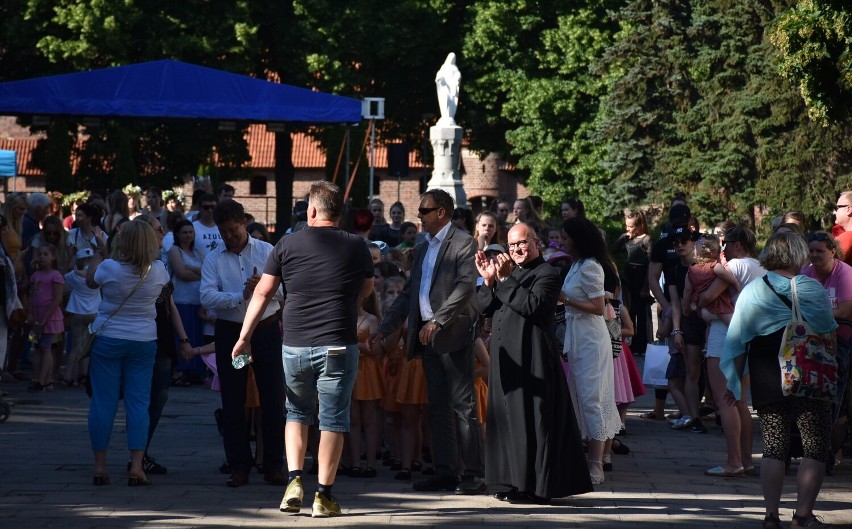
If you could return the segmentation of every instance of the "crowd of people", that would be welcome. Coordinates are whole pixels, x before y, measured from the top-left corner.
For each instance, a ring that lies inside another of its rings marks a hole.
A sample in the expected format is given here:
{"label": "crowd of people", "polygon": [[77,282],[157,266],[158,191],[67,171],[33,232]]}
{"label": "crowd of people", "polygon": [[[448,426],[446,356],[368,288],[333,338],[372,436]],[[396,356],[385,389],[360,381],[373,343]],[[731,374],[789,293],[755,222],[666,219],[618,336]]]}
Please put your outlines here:
{"label": "crowd of people", "polygon": [[[786,465],[793,456],[800,457],[793,527],[823,527],[813,510],[825,472],[841,461],[847,430],[849,346],[852,334],[852,191],[839,195],[832,230],[807,232],[803,214],[793,211],[777,218],[761,252],[751,226],[723,219],[709,230],[701,227],[681,194],[674,198],[656,241],[643,210],[625,211],[623,234],[611,240],[586,215],[581,199],[563,201],[560,222],[546,222],[538,197],[496,203],[475,216],[440,189],[423,193],[414,222],[408,221],[403,203],[392,203],[386,222],[384,202],[374,198],[366,209],[345,211],[341,189],[321,181],[294,208],[294,225],[274,246],[264,225],[253,222],[228,186],[195,192],[190,211],[156,188],[133,188],[76,201],[68,218],[47,193],[8,194],[0,218],[5,304],[0,331],[7,333],[3,377],[31,380],[30,391],[51,391],[55,385],[85,386],[90,395],[89,427],[94,460],[93,485],[109,485],[105,456],[119,401],[127,414],[128,486],[151,486],[150,474],[167,474],[167,469],[147,453],[171,387],[204,384],[222,393],[216,419],[222,436],[228,487],[244,486],[256,467],[267,483],[286,486],[280,510],[299,513],[304,498],[303,473],[317,473],[319,485],[312,502],[313,517],[336,516],[342,512],[332,492],[336,477],[373,478],[386,465],[399,481],[413,481],[414,490],[485,494],[510,503],[537,504],[589,491],[612,475],[612,455],[630,452],[618,434],[625,432],[627,408],[646,391],[633,355],[644,355],[652,342],[662,340],[668,346],[667,386],[655,388],[655,408],[641,416],[647,420],[667,420],[673,430],[702,434],[711,416],[723,427],[727,458],[707,476],[737,477],[758,472],[753,458],[751,405],[761,421],[764,451],[760,467],[766,506],[765,528],[780,528],[779,503]],[[801,302],[801,315],[825,341],[837,365],[836,387],[830,399],[785,395],[779,353],[793,304]],[[665,415],[668,395],[678,410]],[[305,470],[306,453],[311,452],[313,465]],[[801,452],[790,444],[801,438]]]}

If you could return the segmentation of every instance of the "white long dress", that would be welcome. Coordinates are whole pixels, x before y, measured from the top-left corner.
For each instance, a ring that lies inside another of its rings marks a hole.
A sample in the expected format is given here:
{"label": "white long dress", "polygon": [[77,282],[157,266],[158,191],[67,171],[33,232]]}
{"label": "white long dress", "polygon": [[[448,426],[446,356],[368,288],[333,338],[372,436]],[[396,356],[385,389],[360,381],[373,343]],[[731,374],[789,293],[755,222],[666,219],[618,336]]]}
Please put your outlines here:
{"label": "white long dress", "polygon": [[[610,338],[602,315],[595,315],[577,310],[566,304],[566,331],[563,349],[568,364],[567,377],[577,420],[584,438],[603,441],[613,438],[622,427],[615,401],[612,349]],[[583,259],[574,263],[569,271],[561,290],[569,300],[586,301],[604,296],[604,273],[600,264],[594,259]]]}

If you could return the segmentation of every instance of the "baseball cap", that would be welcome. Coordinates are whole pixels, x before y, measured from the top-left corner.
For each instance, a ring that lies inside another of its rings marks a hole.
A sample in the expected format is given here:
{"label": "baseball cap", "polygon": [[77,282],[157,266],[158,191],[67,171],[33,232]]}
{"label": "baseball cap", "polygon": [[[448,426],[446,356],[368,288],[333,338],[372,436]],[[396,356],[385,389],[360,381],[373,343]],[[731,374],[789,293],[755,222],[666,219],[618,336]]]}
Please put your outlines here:
{"label": "baseball cap", "polygon": [[668,235],[668,238],[674,240],[674,239],[687,238],[693,241],[697,241],[700,237],[700,233],[692,231],[688,226],[679,226],[673,229]]}
{"label": "baseball cap", "polygon": [[75,259],[77,260],[81,260],[87,258],[93,257],[94,253],[92,249],[90,248],[82,248],[75,253]]}
{"label": "baseball cap", "polygon": [[680,225],[688,223],[688,222],[691,217],[691,212],[688,206],[681,204],[677,204],[672,206],[669,213],[669,220],[672,225]]}

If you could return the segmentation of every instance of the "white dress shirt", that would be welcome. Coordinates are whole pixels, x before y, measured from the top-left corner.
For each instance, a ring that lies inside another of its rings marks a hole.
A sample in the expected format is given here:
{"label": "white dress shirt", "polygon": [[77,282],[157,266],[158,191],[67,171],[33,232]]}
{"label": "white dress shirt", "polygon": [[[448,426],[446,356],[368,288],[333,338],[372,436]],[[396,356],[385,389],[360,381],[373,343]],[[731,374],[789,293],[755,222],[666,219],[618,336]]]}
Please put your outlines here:
{"label": "white dress shirt", "polygon": [[[203,307],[215,310],[218,319],[241,324],[244,320],[249,300],[243,299],[243,290],[247,279],[257,270],[258,275],[262,274],[269,254],[273,248],[270,244],[249,236],[248,243],[239,254],[226,249],[212,252],[205,257],[202,267],[202,274],[200,290],[200,299]],[[261,320],[275,314],[279,309],[283,295],[280,287],[262,315]]]}
{"label": "white dress shirt", "polygon": [[448,222],[434,237],[427,234],[426,239],[428,248],[422,264],[421,275],[421,279],[419,289],[419,304],[422,321],[428,321],[432,319],[434,315],[429,297],[435,265],[441,244],[447,236],[451,223]]}

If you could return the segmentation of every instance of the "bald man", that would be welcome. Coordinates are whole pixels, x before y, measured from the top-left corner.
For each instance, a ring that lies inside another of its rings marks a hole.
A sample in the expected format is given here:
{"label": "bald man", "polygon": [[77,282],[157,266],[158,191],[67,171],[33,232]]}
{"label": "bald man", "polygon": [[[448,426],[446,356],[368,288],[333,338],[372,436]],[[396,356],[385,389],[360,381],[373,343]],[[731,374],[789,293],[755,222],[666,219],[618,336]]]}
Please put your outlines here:
{"label": "bald man", "polygon": [[486,485],[505,489],[494,496],[499,500],[523,504],[547,504],[554,498],[589,492],[592,488],[569,392],[558,354],[553,351],[554,313],[561,285],[559,272],[541,257],[535,228],[522,222],[508,231],[508,254],[499,254],[491,260],[481,251],[476,254],[475,262],[484,282],[477,295],[477,305],[484,317],[493,317],[490,353],[487,430],[485,457]]}

